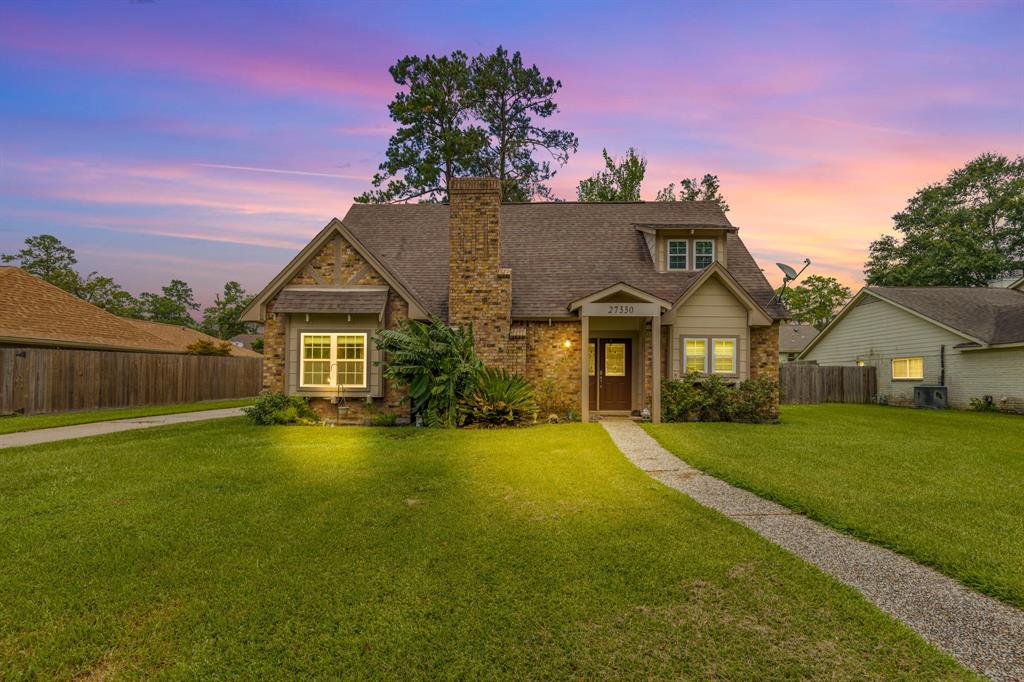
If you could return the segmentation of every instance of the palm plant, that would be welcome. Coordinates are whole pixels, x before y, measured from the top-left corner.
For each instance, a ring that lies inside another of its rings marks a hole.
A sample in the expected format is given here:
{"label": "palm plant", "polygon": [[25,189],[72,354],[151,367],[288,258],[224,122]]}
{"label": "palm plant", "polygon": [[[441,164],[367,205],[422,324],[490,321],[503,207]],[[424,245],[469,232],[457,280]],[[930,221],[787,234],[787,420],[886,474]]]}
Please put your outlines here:
{"label": "palm plant", "polygon": [[539,408],[532,392],[532,388],[525,378],[500,368],[485,367],[481,370],[475,389],[467,401],[468,418],[472,423],[483,426],[519,426],[534,422]]}
{"label": "palm plant", "polygon": [[455,427],[463,424],[466,416],[463,401],[474,389],[482,364],[475,352],[471,328],[450,327],[438,318],[432,318],[429,323],[406,320],[399,323],[396,328],[377,331],[375,342],[378,349],[387,353],[385,360],[381,362],[384,376],[407,388],[412,412],[421,416],[426,426]]}

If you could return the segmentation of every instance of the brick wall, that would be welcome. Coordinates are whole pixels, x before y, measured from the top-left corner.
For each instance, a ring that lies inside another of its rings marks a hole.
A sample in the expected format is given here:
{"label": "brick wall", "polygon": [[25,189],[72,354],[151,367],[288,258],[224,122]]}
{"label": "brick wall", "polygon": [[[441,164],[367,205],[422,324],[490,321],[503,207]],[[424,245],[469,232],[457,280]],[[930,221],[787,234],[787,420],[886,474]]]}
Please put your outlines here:
{"label": "brick wall", "polygon": [[[519,323],[525,327],[525,336],[521,341],[517,339],[514,345],[521,343],[522,347],[521,361],[510,363],[509,369],[523,374],[537,391],[548,378],[553,382],[561,400],[579,416],[581,408],[580,373],[581,363],[580,332],[580,322],[531,322]],[[565,340],[572,342],[569,348],[565,347]],[[542,420],[548,415],[541,415]]]}
{"label": "brick wall", "polygon": [[267,318],[264,324],[264,345],[262,371],[263,376],[262,387],[263,392],[282,393],[285,389],[285,341],[286,333],[285,314],[277,315],[273,313],[274,300],[267,304]]}
{"label": "brick wall", "polygon": [[449,184],[450,207],[449,230],[449,322],[454,325],[472,325],[478,355],[488,365],[505,367],[508,360],[508,343],[511,320],[511,271],[500,264],[501,233],[499,216],[501,195],[499,181],[494,178],[455,178]]}
{"label": "brick wall", "polygon": [[767,377],[778,382],[779,374],[779,321],[769,326],[750,327],[750,374],[751,378]]}

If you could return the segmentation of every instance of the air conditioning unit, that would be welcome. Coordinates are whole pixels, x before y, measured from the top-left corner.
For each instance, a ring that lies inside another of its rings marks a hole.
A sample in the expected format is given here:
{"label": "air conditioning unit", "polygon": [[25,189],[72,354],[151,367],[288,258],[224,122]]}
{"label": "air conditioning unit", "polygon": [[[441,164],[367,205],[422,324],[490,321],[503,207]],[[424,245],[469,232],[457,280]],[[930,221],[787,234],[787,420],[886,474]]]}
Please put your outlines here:
{"label": "air conditioning unit", "polygon": [[919,385],[914,387],[914,406],[921,407],[943,409],[948,407],[948,387],[939,385]]}

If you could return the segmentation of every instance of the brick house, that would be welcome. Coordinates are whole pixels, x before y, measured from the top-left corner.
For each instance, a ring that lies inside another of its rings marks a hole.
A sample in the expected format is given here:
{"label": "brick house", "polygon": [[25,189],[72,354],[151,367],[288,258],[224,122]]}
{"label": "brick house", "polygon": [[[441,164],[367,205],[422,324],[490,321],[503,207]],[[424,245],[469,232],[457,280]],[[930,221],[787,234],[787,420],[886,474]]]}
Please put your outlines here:
{"label": "brick house", "polygon": [[709,202],[501,203],[498,182],[491,178],[459,178],[450,183],[450,204],[354,205],[343,220],[333,219],[254,299],[242,319],[264,323],[264,390],[307,396],[326,418],[355,423],[378,411],[395,411],[404,420],[410,416],[398,390],[382,377],[372,334],[405,318],[427,320],[434,315],[451,324],[472,324],[479,354],[486,363],[520,373],[536,385],[549,381],[583,420],[595,414],[637,414],[648,408],[656,421],[660,416],[660,379],[678,376],[687,369],[720,374],[735,381],[762,376],[778,378],[778,326],[786,311],[771,302],[773,290],[718,205]]}

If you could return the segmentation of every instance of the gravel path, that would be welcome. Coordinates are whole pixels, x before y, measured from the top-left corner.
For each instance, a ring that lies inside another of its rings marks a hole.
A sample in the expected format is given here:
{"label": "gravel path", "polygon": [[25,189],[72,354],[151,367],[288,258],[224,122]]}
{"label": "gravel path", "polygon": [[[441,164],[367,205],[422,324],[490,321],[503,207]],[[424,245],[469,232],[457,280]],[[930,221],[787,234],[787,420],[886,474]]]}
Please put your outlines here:
{"label": "gravel path", "polygon": [[0,448],[15,447],[85,437],[158,426],[208,420],[243,415],[241,408],[223,408],[219,409],[140,417],[26,431],[0,435]]}
{"label": "gravel path", "polygon": [[996,680],[1024,680],[1024,611],[973,591],[954,580],[891,551],[847,536],[779,505],[700,472],[669,452],[635,423],[625,419],[600,422],[626,457],[650,476],[742,524],[861,592],[867,599],[975,672]]}

